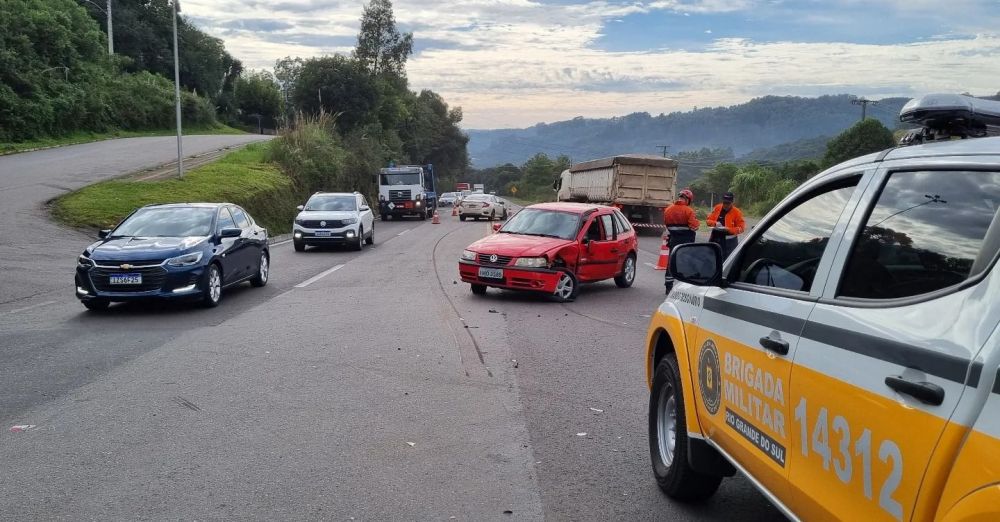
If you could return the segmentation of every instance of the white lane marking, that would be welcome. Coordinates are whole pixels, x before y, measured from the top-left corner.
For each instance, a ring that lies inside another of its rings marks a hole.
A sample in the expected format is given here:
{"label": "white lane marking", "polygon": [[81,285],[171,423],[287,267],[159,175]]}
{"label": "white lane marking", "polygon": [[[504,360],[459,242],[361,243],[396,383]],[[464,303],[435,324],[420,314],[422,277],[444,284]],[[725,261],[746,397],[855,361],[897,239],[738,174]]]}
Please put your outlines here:
{"label": "white lane marking", "polygon": [[270,245],[271,247],[278,246],[289,243],[293,241],[292,239],[287,239],[289,240],[284,240],[279,242],[273,243]]}
{"label": "white lane marking", "polygon": [[401,236],[409,232],[412,229],[405,229],[397,234],[397,236]]}
{"label": "white lane marking", "polygon": [[57,303],[57,301],[47,301],[41,303],[9,311],[8,314],[13,314],[30,310]]}
{"label": "white lane marking", "polygon": [[643,263],[648,267],[656,269],[655,268],[657,267],[653,264],[648,262]]}
{"label": "white lane marking", "polygon": [[344,263],[333,267],[295,286],[295,288],[302,288],[306,287],[330,274],[344,267]]}

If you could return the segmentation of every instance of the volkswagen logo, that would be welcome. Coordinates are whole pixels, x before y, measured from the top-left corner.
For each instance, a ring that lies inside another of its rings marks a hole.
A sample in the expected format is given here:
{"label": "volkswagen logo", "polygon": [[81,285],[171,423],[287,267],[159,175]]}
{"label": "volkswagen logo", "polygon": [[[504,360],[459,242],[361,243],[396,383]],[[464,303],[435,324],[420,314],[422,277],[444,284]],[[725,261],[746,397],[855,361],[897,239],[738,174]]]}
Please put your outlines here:
{"label": "volkswagen logo", "polygon": [[498,255],[494,254],[492,255],[491,255],[489,259],[491,263],[497,263],[499,258],[498,259]]}
{"label": "volkswagen logo", "polygon": [[320,221],[320,225],[321,227],[325,227],[327,224],[327,222],[325,221]]}

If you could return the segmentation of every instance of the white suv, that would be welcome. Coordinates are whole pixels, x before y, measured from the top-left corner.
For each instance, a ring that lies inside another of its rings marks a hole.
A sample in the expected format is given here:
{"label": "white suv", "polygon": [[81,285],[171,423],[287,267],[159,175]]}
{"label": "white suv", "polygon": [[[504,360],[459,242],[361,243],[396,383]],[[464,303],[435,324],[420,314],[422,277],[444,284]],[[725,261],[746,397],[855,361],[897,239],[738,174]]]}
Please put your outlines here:
{"label": "white suv", "polygon": [[300,252],[310,245],[350,245],[355,250],[361,250],[364,244],[374,245],[374,214],[364,196],[359,193],[338,193],[316,192],[305,204],[297,207],[300,212],[294,220],[293,229],[293,242],[295,250]]}

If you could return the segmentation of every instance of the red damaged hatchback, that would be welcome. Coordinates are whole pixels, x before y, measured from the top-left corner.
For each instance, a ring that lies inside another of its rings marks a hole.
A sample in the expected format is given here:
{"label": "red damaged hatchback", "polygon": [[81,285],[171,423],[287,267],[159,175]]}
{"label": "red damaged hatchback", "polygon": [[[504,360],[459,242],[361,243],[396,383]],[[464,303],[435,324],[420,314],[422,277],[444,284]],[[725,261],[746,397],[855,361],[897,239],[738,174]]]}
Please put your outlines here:
{"label": "red damaged hatchback", "polygon": [[580,283],[594,282],[613,278],[619,287],[626,288],[633,284],[636,272],[637,242],[635,231],[617,208],[577,203],[546,203],[529,206],[517,213],[494,234],[476,242],[463,251],[459,264],[462,281],[470,283],[473,294],[484,295],[488,287],[552,294],[558,301],[572,301],[578,293]]}

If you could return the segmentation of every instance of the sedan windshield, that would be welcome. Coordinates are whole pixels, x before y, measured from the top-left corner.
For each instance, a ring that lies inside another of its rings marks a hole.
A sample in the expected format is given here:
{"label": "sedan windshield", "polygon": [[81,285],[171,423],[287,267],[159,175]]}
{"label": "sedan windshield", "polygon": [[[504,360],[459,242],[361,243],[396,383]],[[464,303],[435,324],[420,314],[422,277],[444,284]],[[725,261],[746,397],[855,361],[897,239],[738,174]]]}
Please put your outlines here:
{"label": "sedan windshield", "polygon": [[500,229],[499,233],[506,233],[559,238],[569,240],[575,239],[579,226],[579,215],[555,211],[535,209],[525,209],[515,215]]}
{"label": "sedan windshield", "polygon": [[211,234],[213,218],[216,212],[216,208],[172,207],[170,208],[151,208],[139,210],[119,225],[113,232],[112,236],[129,237],[178,237],[207,236]]}
{"label": "sedan windshield", "polygon": [[352,211],[356,210],[356,198],[353,196],[317,196],[310,199],[305,206],[305,210],[310,211]]}

